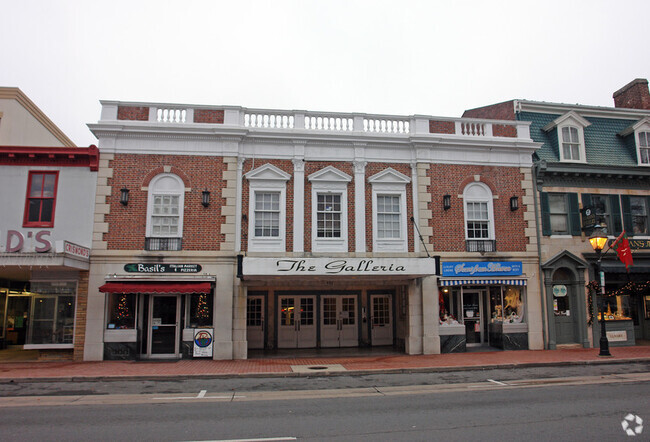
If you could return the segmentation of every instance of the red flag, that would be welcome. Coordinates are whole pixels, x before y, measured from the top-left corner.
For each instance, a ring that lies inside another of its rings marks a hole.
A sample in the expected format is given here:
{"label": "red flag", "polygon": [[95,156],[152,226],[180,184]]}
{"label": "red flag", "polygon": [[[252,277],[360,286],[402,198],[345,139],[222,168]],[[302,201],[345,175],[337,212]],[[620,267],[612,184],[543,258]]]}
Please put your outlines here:
{"label": "red flag", "polygon": [[625,264],[627,270],[629,271],[629,266],[633,266],[633,260],[631,250],[627,236],[624,230],[615,241],[610,248],[614,248],[621,262]]}

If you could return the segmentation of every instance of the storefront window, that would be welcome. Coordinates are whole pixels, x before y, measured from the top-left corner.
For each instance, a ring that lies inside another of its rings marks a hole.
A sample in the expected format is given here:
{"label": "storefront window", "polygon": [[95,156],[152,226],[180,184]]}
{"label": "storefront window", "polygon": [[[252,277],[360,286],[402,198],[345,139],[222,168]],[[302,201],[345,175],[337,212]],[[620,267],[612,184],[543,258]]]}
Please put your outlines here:
{"label": "storefront window", "polygon": [[517,286],[491,286],[489,290],[490,307],[492,323],[519,323],[523,321],[524,312],[521,288]]}
{"label": "storefront window", "polygon": [[[631,306],[632,300],[630,295],[618,295],[608,297],[604,299],[605,320],[631,320]],[[598,315],[599,321],[601,318],[600,311]]]}
{"label": "storefront window", "polygon": [[453,290],[447,287],[440,288],[439,303],[439,307],[440,325],[442,326],[459,324],[458,319],[458,314],[457,310],[458,306],[458,302],[453,302],[459,294],[459,290]]}
{"label": "storefront window", "polygon": [[644,298],[645,310],[645,319],[650,319],[650,296],[646,295]]}
{"label": "storefront window", "polygon": [[108,329],[135,329],[135,304],[136,294],[129,294],[111,293],[109,296],[109,303],[108,308],[109,316],[107,326]]}
{"label": "storefront window", "polygon": [[213,297],[204,293],[202,294],[194,294],[190,295],[190,301],[189,322],[190,328],[211,327],[213,326]]}
{"label": "storefront window", "polygon": [[72,344],[74,335],[74,324],[76,281],[66,282],[32,282],[31,290],[34,295],[32,299],[32,311],[27,344]]}

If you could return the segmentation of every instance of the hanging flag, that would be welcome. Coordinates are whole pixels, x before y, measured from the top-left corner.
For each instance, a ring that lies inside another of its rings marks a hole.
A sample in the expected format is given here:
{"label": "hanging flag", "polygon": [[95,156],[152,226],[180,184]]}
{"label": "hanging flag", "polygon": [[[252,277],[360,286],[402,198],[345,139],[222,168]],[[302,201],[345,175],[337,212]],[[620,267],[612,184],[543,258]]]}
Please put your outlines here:
{"label": "hanging flag", "polygon": [[627,272],[629,271],[629,267],[633,265],[633,260],[630,245],[625,231],[623,231],[611,246],[616,252],[621,262],[625,264]]}

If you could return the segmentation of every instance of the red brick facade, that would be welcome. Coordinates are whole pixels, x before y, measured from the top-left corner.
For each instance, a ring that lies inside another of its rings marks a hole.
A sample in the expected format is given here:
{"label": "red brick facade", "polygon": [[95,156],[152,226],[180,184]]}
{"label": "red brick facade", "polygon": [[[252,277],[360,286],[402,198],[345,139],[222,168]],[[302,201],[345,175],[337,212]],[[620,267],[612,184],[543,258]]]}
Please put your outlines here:
{"label": "red brick facade", "polygon": [[149,117],[149,107],[123,106],[118,106],[117,120],[129,120],[144,121],[148,121]]}
{"label": "red brick facade", "polygon": [[645,79],[635,79],[622,88],[615,92],[613,96],[616,108],[626,108],[650,110],[650,93],[648,87],[648,81]]}
{"label": "red brick facade", "polygon": [[[464,211],[464,201],[457,196],[463,194],[464,187],[474,181],[474,175],[480,175],[480,181],[490,187],[494,197],[499,197],[493,200],[496,247],[497,252],[525,252],[528,241],[525,235],[526,224],[523,207],[515,211],[510,210],[509,201],[512,196],[518,196],[521,203],[523,196],[522,181],[524,177],[518,168],[512,167],[475,166],[436,164],[432,164],[427,174],[431,179],[431,184],[428,189],[432,197],[429,207],[433,215],[429,224],[434,233],[430,240],[434,250],[444,252],[461,252],[466,250]],[[445,211],[442,205],[443,196],[447,194],[451,195],[451,208]]]}
{"label": "red brick facade", "polygon": [[429,120],[429,133],[455,134],[455,123],[452,121],[445,121]]}
{"label": "red brick facade", "polygon": [[201,123],[224,124],[224,110],[208,109],[194,109],[194,123]]}
{"label": "red brick facade", "polygon": [[478,108],[467,110],[463,113],[463,118],[497,119],[498,120],[515,120],[514,102],[511,100],[505,102]]}
{"label": "red brick facade", "polygon": [[508,137],[517,138],[517,130],[516,126],[507,125],[493,124],[492,127],[493,132],[493,136],[498,137]]}
{"label": "red brick facade", "polygon": [[[109,250],[143,250],[146,233],[148,190],[141,190],[148,186],[151,179],[164,171],[164,166],[171,166],[171,172],[179,176],[184,182],[185,188],[191,188],[191,192],[185,192],[184,199],[183,230],[183,250],[219,250],[226,237],[220,231],[225,218],[221,215],[221,208],[226,202],[222,195],[224,185],[223,172],[227,167],[222,158],[195,156],[169,155],[148,155],[116,154],[114,159],[108,164],[113,170],[113,178],[108,178],[108,185],[112,187],[112,194],[108,199],[110,206],[110,213],[105,215],[105,221],[109,226],[109,231],[103,235]],[[120,191],[123,187],[130,189],[128,206],[124,206],[119,203]],[[209,208],[201,205],[202,193],[205,188],[211,192]]]}
{"label": "red brick facade", "polygon": [[88,293],[89,273],[88,271],[79,271],[79,278],[77,287],[76,308],[74,336],[74,342],[73,359],[76,361],[82,361],[83,359],[86,330]]}

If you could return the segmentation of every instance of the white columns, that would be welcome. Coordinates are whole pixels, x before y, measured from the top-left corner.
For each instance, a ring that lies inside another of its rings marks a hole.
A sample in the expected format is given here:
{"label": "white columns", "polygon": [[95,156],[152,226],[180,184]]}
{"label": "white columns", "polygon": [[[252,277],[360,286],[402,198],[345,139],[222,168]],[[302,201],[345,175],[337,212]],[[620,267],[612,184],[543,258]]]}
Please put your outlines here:
{"label": "white columns", "polygon": [[304,252],[304,225],[305,209],[304,205],[305,197],[304,173],[305,164],[303,158],[293,159],[294,169],[294,202],[293,207],[294,211],[293,226],[293,252]]}
{"label": "white columns", "polygon": [[367,163],[364,161],[354,161],[354,168],[355,198],[354,204],[355,210],[355,252],[360,253],[366,253],[366,215],[365,211],[366,207],[365,198],[365,167]]}

